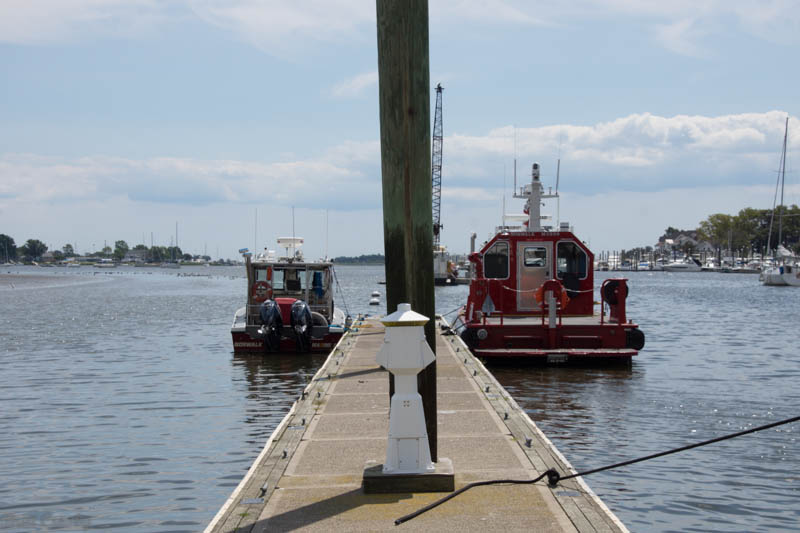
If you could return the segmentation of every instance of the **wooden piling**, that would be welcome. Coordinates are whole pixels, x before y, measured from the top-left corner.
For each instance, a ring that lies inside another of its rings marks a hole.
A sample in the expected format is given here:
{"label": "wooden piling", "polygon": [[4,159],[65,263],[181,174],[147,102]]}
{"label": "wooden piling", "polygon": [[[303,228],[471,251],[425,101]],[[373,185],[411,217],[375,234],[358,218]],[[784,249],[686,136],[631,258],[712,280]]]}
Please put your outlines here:
{"label": "wooden piling", "polygon": [[[399,303],[409,302],[414,310],[431,318],[425,328],[426,339],[435,353],[435,310],[433,276],[433,250],[430,115],[430,89],[428,23],[428,0],[377,0],[377,29],[384,236],[387,310],[392,313]],[[437,462],[436,397],[436,365],[430,365],[419,374],[419,389],[422,396],[432,460]]]}

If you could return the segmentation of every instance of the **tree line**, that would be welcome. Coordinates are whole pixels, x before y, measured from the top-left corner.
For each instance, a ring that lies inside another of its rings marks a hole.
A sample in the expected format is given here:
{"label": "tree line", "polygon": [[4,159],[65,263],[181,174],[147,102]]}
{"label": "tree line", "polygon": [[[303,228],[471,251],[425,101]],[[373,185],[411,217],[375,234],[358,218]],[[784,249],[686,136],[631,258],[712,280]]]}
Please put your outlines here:
{"label": "tree line", "polygon": [[[156,246],[148,247],[142,244],[138,244],[131,248],[125,240],[117,240],[113,248],[107,245],[100,250],[84,255],[84,257],[122,261],[131,250],[140,250],[139,255],[144,262],[186,261],[201,258],[207,261],[212,259],[208,256],[194,256],[184,252],[178,246]],[[17,246],[13,238],[4,234],[0,234],[0,258],[3,262],[16,261],[41,261],[43,256],[48,252],[48,246],[39,239],[28,239],[24,244]],[[59,250],[52,250],[53,261],[61,261],[78,256],[72,244],[66,244]]]}

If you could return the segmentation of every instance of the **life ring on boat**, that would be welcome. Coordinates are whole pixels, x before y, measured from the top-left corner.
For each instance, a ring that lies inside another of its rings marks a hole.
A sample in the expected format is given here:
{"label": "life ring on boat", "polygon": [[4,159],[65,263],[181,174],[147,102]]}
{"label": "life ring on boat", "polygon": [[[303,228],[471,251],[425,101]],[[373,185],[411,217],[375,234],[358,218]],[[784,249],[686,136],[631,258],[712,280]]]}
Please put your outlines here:
{"label": "life ring on boat", "polygon": [[561,309],[564,310],[569,302],[569,298],[561,283],[556,280],[547,280],[535,291],[534,296],[537,303],[541,306],[543,305],[545,291],[552,291],[554,297],[557,302],[560,302]]}
{"label": "life ring on boat", "polygon": [[265,281],[258,281],[253,284],[251,291],[251,296],[253,301],[257,303],[261,303],[267,300],[272,298],[272,288],[269,282]]}

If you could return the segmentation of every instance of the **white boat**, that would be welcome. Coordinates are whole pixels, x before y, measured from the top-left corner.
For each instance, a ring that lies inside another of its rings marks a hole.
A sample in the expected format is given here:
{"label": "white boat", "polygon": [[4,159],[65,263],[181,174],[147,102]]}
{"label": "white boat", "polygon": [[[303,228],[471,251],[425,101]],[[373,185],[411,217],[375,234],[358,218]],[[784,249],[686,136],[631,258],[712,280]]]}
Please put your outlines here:
{"label": "white boat", "polygon": [[685,259],[673,262],[663,265],[663,270],[670,272],[699,272],[702,270],[702,266],[700,262],[693,258],[685,258]]}
{"label": "white boat", "polygon": [[376,305],[374,306],[380,305],[380,299],[374,297],[369,300],[369,305]]}
{"label": "white boat", "polygon": [[[778,218],[778,229],[776,258],[772,265],[761,270],[760,280],[764,285],[775,286],[800,286],[800,270],[797,259],[790,250],[783,246],[782,242],[783,194],[784,189],[788,131],[788,116],[786,122],[782,153],[779,167],[781,198],[780,210]],[[770,224],[770,229],[767,246],[767,251],[771,250],[772,229],[776,210],[774,206]]]}
{"label": "white boat", "polygon": [[110,259],[101,259],[99,262],[95,263],[94,267],[96,268],[100,268],[109,269],[116,268],[117,265]]}

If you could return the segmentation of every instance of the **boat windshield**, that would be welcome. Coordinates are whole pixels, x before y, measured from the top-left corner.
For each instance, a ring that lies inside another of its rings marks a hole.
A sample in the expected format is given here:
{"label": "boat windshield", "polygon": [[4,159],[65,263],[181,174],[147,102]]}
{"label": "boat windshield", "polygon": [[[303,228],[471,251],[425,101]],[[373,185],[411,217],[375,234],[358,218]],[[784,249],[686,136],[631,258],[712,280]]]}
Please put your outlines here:
{"label": "boat windshield", "polygon": [[507,242],[503,241],[497,241],[484,255],[484,274],[486,278],[495,279],[504,279],[509,277],[509,247]]}
{"label": "boat windshield", "polygon": [[587,254],[574,242],[565,241],[557,243],[557,265],[558,277],[562,279],[566,276],[575,276],[580,279],[586,278],[587,272]]}

